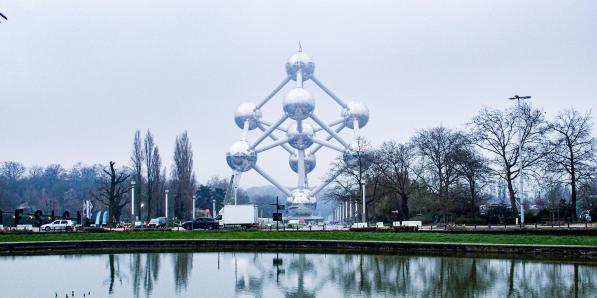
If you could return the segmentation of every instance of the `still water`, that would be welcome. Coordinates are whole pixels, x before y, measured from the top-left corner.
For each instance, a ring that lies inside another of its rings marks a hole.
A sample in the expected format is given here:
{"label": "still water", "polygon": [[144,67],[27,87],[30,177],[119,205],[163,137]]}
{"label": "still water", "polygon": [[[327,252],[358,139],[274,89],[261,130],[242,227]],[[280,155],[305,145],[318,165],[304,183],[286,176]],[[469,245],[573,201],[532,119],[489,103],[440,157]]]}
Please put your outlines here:
{"label": "still water", "polygon": [[128,253],[73,255],[0,256],[0,297],[68,297],[83,297],[83,293],[88,297],[435,297],[597,297],[597,263],[558,262],[533,260],[430,256],[318,253],[222,252],[175,252],[171,253]]}

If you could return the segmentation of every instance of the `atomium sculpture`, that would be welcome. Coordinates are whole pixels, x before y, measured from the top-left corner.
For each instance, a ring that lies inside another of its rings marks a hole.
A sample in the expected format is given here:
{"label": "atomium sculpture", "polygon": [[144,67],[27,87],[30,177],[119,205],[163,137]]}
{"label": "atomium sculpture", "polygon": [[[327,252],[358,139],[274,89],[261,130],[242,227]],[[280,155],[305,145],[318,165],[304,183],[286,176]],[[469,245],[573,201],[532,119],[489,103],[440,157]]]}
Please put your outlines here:
{"label": "atomium sculpture", "polygon": [[[369,119],[369,110],[364,104],[357,102],[344,102],[333,93],[314,76],[315,65],[312,59],[300,49],[286,61],[286,77],[268,96],[258,103],[242,103],[235,112],[234,119],[237,126],[243,130],[241,140],[232,144],[226,155],[226,161],[234,172],[230,182],[236,204],[236,192],[242,173],[253,169],[286,195],[290,216],[311,216],[315,210],[317,194],[333,179],[328,179],[315,188],[309,187],[307,176],[316,166],[316,152],[324,147],[337,151],[342,154],[345,164],[350,167],[359,167],[359,159],[367,151],[359,150],[360,142],[359,129],[365,126]],[[289,189],[279,183],[257,165],[258,155],[263,152],[276,147],[281,147],[289,153],[289,166],[298,176],[297,188]],[[340,119],[327,124],[315,115],[315,98],[304,86],[304,82],[311,80],[341,107]],[[264,120],[261,110],[289,81],[296,81],[296,86],[285,95],[282,106],[284,113],[274,124]],[[338,133],[345,128],[354,130],[354,140],[348,144]],[[248,132],[256,129],[262,130],[262,134],[252,142],[248,142]],[[324,138],[317,138],[317,132],[325,134]],[[268,144],[263,144],[266,138],[273,140]],[[279,131],[286,135],[282,137],[278,136]],[[285,121],[289,123],[283,128]],[[336,173],[334,178],[341,173]]]}

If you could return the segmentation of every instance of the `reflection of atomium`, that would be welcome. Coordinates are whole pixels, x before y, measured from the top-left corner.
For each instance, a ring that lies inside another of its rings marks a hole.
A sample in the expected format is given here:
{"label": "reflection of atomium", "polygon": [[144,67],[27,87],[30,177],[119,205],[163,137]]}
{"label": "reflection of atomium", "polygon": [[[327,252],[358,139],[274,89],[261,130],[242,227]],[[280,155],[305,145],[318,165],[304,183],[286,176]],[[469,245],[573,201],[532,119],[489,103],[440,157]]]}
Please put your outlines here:
{"label": "reflection of atomium", "polygon": [[[338,151],[342,156],[346,165],[353,168],[366,167],[371,152],[358,147],[362,144],[359,129],[365,126],[369,119],[369,110],[364,104],[357,102],[346,103],[340,99],[321,83],[314,75],[315,65],[312,59],[299,47],[299,51],[290,57],[286,64],[287,76],[278,87],[259,103],[243,103],[237,108],[234,118],[236,125],[243,130],[242,140],[233,143],[226,156],[227,163],[235,171],[230,185],[237,189],[241,173],[253,169],[280,190],[288,196],[288,209],[292,217],[313,215],[316,205],[316,196],[333,178],[323,182],[315,188],[309,187],[307,176],[316,166],[316,152],[323,147]],[[290,154],[289,161],[290,168],[298,175],[297,187],[290,190],[280,184],[256,164],[259,153],[279,146]],[[315,115],[315,101],[313,96],[302,84],[310,80],[334,100],[341,108],[341,118],[328,124],[325,123]],[[284,98],[282,106],[284,113],[280,119],[273,123],[263,120],[261,108],[283,88],[291,80],[296,81],[296,87],[290,90]],[[347,143],[337,134],[346,127],[354,131],[355,138],[353,142]],[[258,128],[264,133],[251,143],[247,141],[248,132]],[[280,127],[289,118],[291,122],[286,129]],[[326,133],[323,139],[316,138],[316,132]],[[285,132],[285,137],[276,136],[275,130]],[[261,145],[266,138],[272,139],[271,143]],[[236,191],[233,197],[236,203]]]}

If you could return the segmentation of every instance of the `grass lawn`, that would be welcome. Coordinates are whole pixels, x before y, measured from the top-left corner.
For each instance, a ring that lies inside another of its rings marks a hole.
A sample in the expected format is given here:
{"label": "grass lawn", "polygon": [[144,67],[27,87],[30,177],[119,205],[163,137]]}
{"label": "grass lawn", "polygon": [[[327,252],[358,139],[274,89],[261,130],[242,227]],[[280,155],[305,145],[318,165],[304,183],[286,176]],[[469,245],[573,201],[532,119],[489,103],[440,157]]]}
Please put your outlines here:
{"label": "grass lawn", "polygon": [[441,242],[466,243],[526,244],[573,245],[582,245],[597,246],[597,236],[565,236],[518,234],[514,235],[500,234],[482,234],[464,233],[460,234],[429,232],[400,233],[388,232],[357,232],[341,231],[315,232],[301,232],[293,231],[281,232],[259,231],[201,231],[185,232],[167,231],[136,231],[132,232],[79,233],[45,233],[23,234],[0,234],[0,242],[33,241],[89,240],[115,240],[138,239],[298,239],[327,240],[366,240],[412,242]]}

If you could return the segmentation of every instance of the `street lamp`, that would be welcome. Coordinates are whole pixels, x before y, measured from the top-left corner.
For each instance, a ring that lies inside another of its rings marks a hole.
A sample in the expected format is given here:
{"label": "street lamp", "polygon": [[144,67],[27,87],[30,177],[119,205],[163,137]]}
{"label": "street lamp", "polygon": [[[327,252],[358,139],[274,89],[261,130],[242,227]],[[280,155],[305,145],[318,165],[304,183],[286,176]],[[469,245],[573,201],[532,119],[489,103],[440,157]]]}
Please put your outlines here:
{"label": "street lamp", "polygon": [[212,201],[212,217],[215,218],[216,216],[216,201],[214,198]]}
{"label": "street lamp", "polygon": [[361,183],[362,181],[362,222],[366,222],[366,189],[367,175],[365,175],[362,180]]}
{"label": "street lamp", "polygon": [[[135,196],[134,198],[135,190],[135,186],[136,182],[137,181],[133,180],[131,182],[131,222],[134,222],[135,220]],[[133,225],[134,227],[134,224]]]}
{"label": "street lamp", "polygon": [[192,197],[192,219],[195,220],[196,214],[195,209],[195,205],[196,197],[194,194]]}
{"label": "street lamp", "polygon": [[[520,203],[520,214],[521,224],[520,222],[521,227],[524,226],[525,221],[524,214],[524,210],[523,179],[523,172],[522,149],[522,132],[523,131],[519,130],[519,142],[518,155],[519,161],[520,191],[519,189],[520,195],[519,201]],[[508,99],[512,100],[516,100],[517,104],[518,112],[521,113],[520,100],[523,99],[530,99],[532,96],[521,96],[515,95]]]}
{"label": "street lamp", "polygon": [[168,197],[169,191],[167,188],[165,191],[165,217],[168,218]]}

